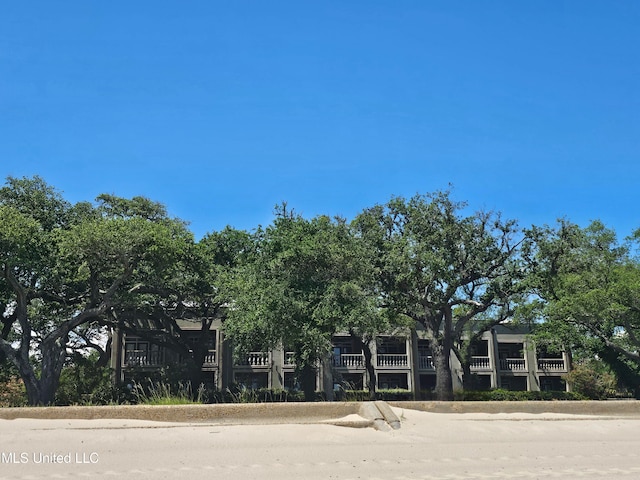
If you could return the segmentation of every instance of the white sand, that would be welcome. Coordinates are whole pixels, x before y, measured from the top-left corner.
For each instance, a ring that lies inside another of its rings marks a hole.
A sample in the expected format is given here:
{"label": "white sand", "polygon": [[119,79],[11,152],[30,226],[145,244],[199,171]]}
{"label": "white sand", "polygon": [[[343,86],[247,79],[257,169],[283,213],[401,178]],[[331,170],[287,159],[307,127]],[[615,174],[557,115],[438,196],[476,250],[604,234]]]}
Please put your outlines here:
{"label": "white sand", "polygon": [[578,416],[551,414],[437,414],[393,409],[403,422],[401,430],[381,432],[368,428],[348,428],[329,425],[242,425],[230,426],[118,420],[0,420],[0,479],[77,478],[106,478],[120,476],[138,479],[178,478],[289,479],[476,479],[517,478],[640,478],[640,419]]}

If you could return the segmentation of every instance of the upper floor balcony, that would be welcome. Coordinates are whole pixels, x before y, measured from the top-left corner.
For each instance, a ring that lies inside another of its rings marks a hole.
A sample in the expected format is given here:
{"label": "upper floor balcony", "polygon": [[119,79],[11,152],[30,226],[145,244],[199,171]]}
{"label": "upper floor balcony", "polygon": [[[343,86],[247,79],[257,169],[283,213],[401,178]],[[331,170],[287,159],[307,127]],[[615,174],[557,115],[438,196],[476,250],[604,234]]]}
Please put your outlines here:
{"label": "upper floor balcony", "polygon": [[[165,365],[172,360],[180,362],[184,361],[184,357],[178,357],[170,352],[167,355],[163,349],[155,350],[135,349],[137,350],[127,350],[124,355],[123,362],[123,367],[160,367]],[[205,355],[203,363],[203,367],[212,367],[217,365],[217,354],[216,350],[210,349]],[[194,352],[190,351],[191,355]]]}
{"label": "upper floor balcony", "polygon": [[237,366],[264,367],[270,366],[270,356],[269,352],[253,351],[255,352],[250,352],[245,356],[241,358],[236,360],[234,364]]}
{"label": "upper floor balcony", "polygon": [[525,358],[501,358],[499,364],[500,362],[500,370],[504,371],[521,372],[527,372],[527,367]]}
{"label": "upper floor balcony", "polygon": [[489,356],[471,356],[470,367],[472,371],[491,371],[492,367],[491,360]]}
{"label": "upper floor balcony", "polygon": [[538,371],[543,372],[567,372],[566,364],[563,358],[539,358],[537,361]]}
{"label": "upper floor balcony", "polygon": [[378,368],[396,368],[407,367],[409,366],[407,354],[377,354],[376,356],[377,360],[376,360]]}
{"label": "upper floor balcony", "polygon": [[165,365],[165,358],[164,351],[160,350],[149,350],[146,349],[142,350],[126,350],[124,355],[123,362],[123,367],[157,367]]}
{"label": "upper floor balcony", "polygon": [[204,359],[203,366],[208,367],[214,366],[217,365],[217,354],[216,350],[209,349],[207,352]]}
{"label": "upper floor balcony", "polygon": [[360,353],[361,354],[333,354],[333,363],[334,367],[341,368],[364,368],[364,355]]}
{"label": "upper floor balcony", "polygon": [[420,354],[418,357],[418,368],[421,370],[434,370],[435,368],[432,355]]}
{"label": "upper floor balcony", "polygon": [[295,352],[288,351],[284,353],[284,366],[289,367],[293,367],[296,365],[295,356]]}

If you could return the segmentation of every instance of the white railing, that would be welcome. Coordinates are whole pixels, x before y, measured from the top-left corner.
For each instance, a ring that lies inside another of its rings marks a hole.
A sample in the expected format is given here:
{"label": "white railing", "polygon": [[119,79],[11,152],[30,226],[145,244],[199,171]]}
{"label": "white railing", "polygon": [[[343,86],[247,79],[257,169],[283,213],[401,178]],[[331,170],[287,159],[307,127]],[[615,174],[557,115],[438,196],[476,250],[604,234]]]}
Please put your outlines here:
{"label": "white railing", "polygon": [[538,370],[547,371],[566,371],[564,359],[538,359]]}
{"label": "white railing", "polygon": [[408,366],[408,354],[377,354],[377,367],[404,367]]}
{"label": "white railing", "polygon": [[491,370],[491,364],[489,356],[471,356],[470,366],[472,370]]}
{"label": "white railing", "polygon": [[164,364],[164,352],[160,351],[136,350],[129,350],[125,352],[124,362],[124,366],[158,366]]}
{"label": "white railing", "polygon": [[214,350],[208,350],[207,354],[206,354],[204,359],[203,366],[210,366],[215,365],[217,364],[217,360],[216,351]]}
{"label": "white railing", "polygon": [[295,366],[296,362],[295,361],[295,353],[293,352],[285,352],[284,361],[284,365],[289,366]]}
{"label": "white railing", "polygon": [[430,355],[419,355],[419,369],[424,370],[431,370],[435,369],[435,367],[433,361],[433,357]]}
{"label": "white railing", "polygon": [[360,368],[364,367],[364,354],[341,354],[339,355],[334,355],[333,362],[335,367],[342,367],[347,368],[351,367]]}
{"label": "white railing", "polygon": [[239,360],[238,365],[259,366],[269,366],[269,352],[249,352],[245,358]]}
{"label": "white railing", "polygon": [[526,364],[524,358],[508,358],[500,360],[500,369],[508,371],[526,371]]}

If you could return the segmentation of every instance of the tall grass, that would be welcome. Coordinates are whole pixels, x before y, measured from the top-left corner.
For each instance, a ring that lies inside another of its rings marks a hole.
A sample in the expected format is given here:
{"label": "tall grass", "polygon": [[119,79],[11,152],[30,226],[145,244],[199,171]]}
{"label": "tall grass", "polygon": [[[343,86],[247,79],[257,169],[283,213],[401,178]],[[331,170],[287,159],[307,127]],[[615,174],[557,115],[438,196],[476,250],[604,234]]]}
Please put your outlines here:
{"label": "tall grass", "polygon": [[206,397],[206,391],[204,385],[200,384],[194,396],[190,382],[179,382],[176,386],[172,387],[169,383],[148,381],[148,385],[134,382],[132,390],[132,395],[138,404],[153,405],[169,405],[192,404],[198,404],[205,403]]}

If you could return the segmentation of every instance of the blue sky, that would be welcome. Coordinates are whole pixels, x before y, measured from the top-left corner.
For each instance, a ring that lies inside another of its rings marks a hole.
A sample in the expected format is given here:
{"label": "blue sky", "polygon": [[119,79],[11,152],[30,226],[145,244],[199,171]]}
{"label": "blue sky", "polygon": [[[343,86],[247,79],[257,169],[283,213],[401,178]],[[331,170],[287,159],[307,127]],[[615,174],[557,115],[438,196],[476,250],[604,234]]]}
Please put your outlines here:
{"label": "blue sky", "polygon": [[128,197],[141,194],[166,204],[170,213],[189,221],[196,237],[228,225],[249,230],[272,220],[273,205],[285,201],[303,215],[329,214],[351,218],[364,208],[387,201],[393,195],[411,196],[453,186],[453,198],[467,201],[472,209],[496,209],[525,226],[555,222],[562,215],[581,224],[599,218],[624,236],[640,226],[638,211],[640,158],[640,1],[563,1],[519,2],[435,1],[190,1],[81,2],[2,2],[0,13],[0,160],[2,177],[40,175],[72,201],[91,200],[103,192]]}

